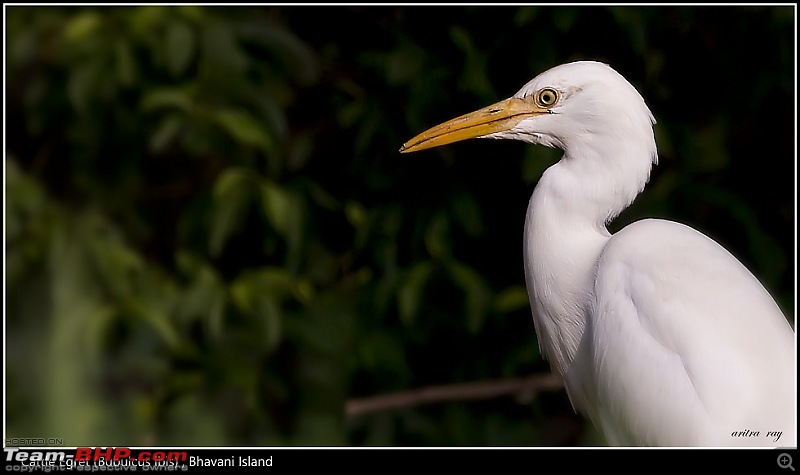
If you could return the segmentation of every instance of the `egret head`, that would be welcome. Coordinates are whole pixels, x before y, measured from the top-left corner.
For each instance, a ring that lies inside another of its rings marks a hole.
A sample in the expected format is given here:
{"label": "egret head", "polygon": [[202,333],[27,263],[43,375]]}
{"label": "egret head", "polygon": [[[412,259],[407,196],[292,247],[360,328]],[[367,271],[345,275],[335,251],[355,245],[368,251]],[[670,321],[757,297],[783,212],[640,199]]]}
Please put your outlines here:
{"label": "egret head", "polygon": [[560,148],[566,151],[588,147],[603,148],[605,144],[616,145],[622,142],[635,143],[646,149],[650,158],[655,162],[655,143],[651,126],[656,122],[641,96],[634,87],[613,69],[602,63],[590,61],[579,61],[558,66],[539,75],[524,86],[512,97],[474,112],[443,123],[420,134],[403,145],[401,152],[417,151],[471,138],[515,139],[530,143]]}

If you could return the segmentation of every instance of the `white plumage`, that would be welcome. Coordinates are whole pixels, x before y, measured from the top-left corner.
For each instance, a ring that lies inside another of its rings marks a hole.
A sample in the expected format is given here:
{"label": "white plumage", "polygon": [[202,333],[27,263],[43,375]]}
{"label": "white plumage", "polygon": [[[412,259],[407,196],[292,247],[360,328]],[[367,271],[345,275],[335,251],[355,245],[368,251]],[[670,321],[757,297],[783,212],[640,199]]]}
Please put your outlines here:
{"label": "white plumage", "polygon": [[528,208],[524,236],[525,274],[539,345],[555,371],[563,377],[573,405],[591,419],[612,445],[693,446],[796,446],[796,376],[793,330],[769,293],[740,262],[713,240],[685,225],[658,219],[639,220],[611,236],[605,225],[627,207],[644,188],[657,157],[652,114],[635,88],[606,64],[584,61],[560,65],[534,78],[513,97],[432,128],[406,143],[400,151],[410,152],[474,137],[514,139],[563,149],[563,158],[544,172],[535,189]]}

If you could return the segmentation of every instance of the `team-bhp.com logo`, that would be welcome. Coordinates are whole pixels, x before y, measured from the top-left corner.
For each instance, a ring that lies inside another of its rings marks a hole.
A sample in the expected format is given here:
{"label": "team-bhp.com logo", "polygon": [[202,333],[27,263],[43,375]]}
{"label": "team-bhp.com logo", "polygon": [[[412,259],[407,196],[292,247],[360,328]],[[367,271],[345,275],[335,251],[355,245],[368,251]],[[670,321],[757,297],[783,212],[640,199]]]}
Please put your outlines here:
{"label": "team-bhp.com logo", "polygon": [[73,450],[38,450],[22,449],[18,447],[5,447],[7,471],[18,471],[22,472],[42,469],[46,471],[82,469],[91,466],[110,466],[117,467],[126,466],[132,469],[140,467],[146,470],[156,470],[163,469],[170,470],[181,469],[186,470],[187,452],[183,451],[159,451],[133,450],[124,447],[92,448],[78,448]]}

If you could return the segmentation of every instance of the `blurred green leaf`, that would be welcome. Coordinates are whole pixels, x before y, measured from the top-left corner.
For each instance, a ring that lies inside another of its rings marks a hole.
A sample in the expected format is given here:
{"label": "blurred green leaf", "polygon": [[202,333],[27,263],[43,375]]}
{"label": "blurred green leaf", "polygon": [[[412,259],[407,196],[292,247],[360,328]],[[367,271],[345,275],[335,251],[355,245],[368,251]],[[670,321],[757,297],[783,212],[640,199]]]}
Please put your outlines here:
{"label": "blurred green leaf", "polygon": [[453,211],[453,215],[461,226],[470,236],[477,237],[483,233],[483,225],[480,207],[472,195],[465,193],[456,194],[451,200],[450,205]]}
{"label": "blurred green leaf", "polygon": [[237,278],[231,285],[231,294],[235,303],[245,312],[255,312],[258,298],[262,296],[280,300],[291,296],[296,282],[284,268],[266,267],[258,270],[246,272]]}
{"label": "blurred green leaf", "polygon": [[694,170],[701,172],[712,172],[722,170],[727,164],[729,158],[725,152],[725,144],[728,127],[723,122],[717,122],[701,129],[692,131],[690,141],[691,146],[690,151],[686,156],[687,166]]}
{"label": "blurred green leaf", "polygon": [[256,147],[268,152],[272,150],[272,139],[264,130],[262,125],[248,113],[242,110],[226,109],[214,111],[213,116],[216,122],[229,134],[240,143]]}
{"label": "blurred green leaf", "polygon": [[224,320],[224,312],[227,299],[225,284],[215,270],[208,263],[186,253],[178,255],[178,263],[184,273],[191,276],[191,281],[185,290],[174,303],[175,312],[178,320],[184,322],[190,322],[195,319],[201,319],[211,338],[218,340],[222,337]]}
{"label": "blurred green leaf", "polygon": [[473,269],[463,264],[456,262],[452,262],[448,264],[448,269],[453,280],[460,288],[464,292],[465,298],[465,309],[467,321],[467,329],[473,334],[477,334],[482,329],[487,313],[490,297],[489,289],[484,281],[478,273]]}
{"label": "blurred green leaf", "polygon": [[179,353],[181,350],[182,340],[175,327],[170,320],[169,315],[166,311],[166,308],[160,308],[154,305],[148,305],[148,303],[143,302],[133,304],[134,315],[146,322],[154,329],[156,333],[172,352]]}
{"label": "blurred green leaf", "polygon": [[349,222],[356,228],[361,228],[365,226],[367,222],[367,214],[364,206],[357,202],[350,201],[345,204],[345,214]]}
{"label": "blurred green leaf", "polygon": [[388,56],[385,67],[388,84],[402,84],[407,82],[422,70],[426,56],[425,50],[417,45],[407,42],[403,42]]}
{"label": "blurred green leaf", "polygon": [[83,39],[90,35],[102,25],[102,19],[100,15],[93,11],[85,11],[77,14],[68,22],[64,29],[64,38],[69,42],[75,42]]}
{"label": "blurred green leaf", "polygon": [[201,35],[201,50],[203,54],[201,65],[201,73],[216,82],[221,81],[225,77],[242,73],[247,65],[247,57],[239,47],[235,34],[231,26],[224,21],[214,20],[206,23]]}
{"label": "blurred green leaf", "polygon": [[368,369],[380,372],[396,373],[402,373],[407,367],[408,362],[406,361],[404,349],[398,339],[387,333],[380,331],[376,331],[365,334],[358,340],[358,353],[359,363]]}
{"label": "blurred green leaf", "polygon": [[411,267],[397,291],[398,309],[401,321],[406,325],[412,325],[418,314],[425,286],[431,275],[434,269],[433,265],[427,261],[417,263]]}
{"label": "blurred green leaf", "polygon": [[193,104],[193,100],[189,91],[185,88],[177,88],[171,87],[169,88],[161,88],[148,91],[143,97],[141,103],[142,110],[147,111],[156,110],[162,108],[175,108],[189,113]]}
{"label": "blurred green leaf", "polygon": [[520,285],[521,286],[513,286],[503,290],[495,296],[492,305],[493,309],[500,313],[508,313],[529,307],[529,298],[528,293],[525,287]]}
{"label": "blurred green leaf", "polygon": [[280,305],[283,300],[291,297],[298,285],[285,270],[280,268],[264,268],[259,270],[245,273],[236,279],[230,286],[230,290],[233,301],[239,309],[257,320],[261,329],[262,341],[267,351],[273,351],[281,341],[284,316]]}
{"label": "blurred green leaf", "polygon": [[485,57],[477,50],[473,42],[472,37],[464,28],[457,26],[453,26],[449,31],[452,40],[463,52],[465,59],[464,72],[462,82],[464,89],[476,93],[481,96],[494,96],[495,94],[487,75],[487,70]]}
{"label": "blurred green leaf", "polygon": [[120,84],[126,87],[132,87],[136,80],[138,73],[138,68],[130,43],[124,39],[118,39],[115,44],[115,53],[117,78]]}
{"label": "blurred green leaf", "polygon": [[209,409],[208,403],[202,400],[202,396],[197,393],[186,393],[172,403],[165,422],[168,429],[164,435],[164,443],[168,445],[186,443],[196,446],[225,446],[227,442],[224,436],[224,422],[225,414]]}
{"label": "blurred green leaf", "polygon": [[164,117],[150,137],[148,144],[151,151],[156,152],[161,152],[172,142],[176,139],[182,127],[183,121],[178,115],[170,114]]}
{"label": "blurred green leaf", "polygon": [[319,67],[314,52],[295,35],[279,24],[271,23],[267,24],[259,23],[244,24],[240,29],[243,38],[261,45],[278,57],[290,76],[296,79],[302,84],[311,84],[316,78],[319,73]]}
{"label": "blurred green leaf", "polygon": [[425,240],[426,248],[432,257],[441,259],[450,255],[450,235],[449,230],[450,226],[446,215],[442,213],[437,213],[429,224],[425,234]]}
{"label": "blurred green leaf", "polygon": [[209,249],[212,255],[219,255],[226,241],[241,225],[245,214],[254,197],[258,179],[250,170],[241,168],[230,168],[222,173],[216,181],[213,191],[213,201],[210,219]]}
{"label": "blurred green leaf", "polygon": [[260,183],[261,199],[264,212],[271,225],[279,232],[284,235],[288,234],[292,216],[300,212],[297,204],[290,193],[281,187],[268,181],[263,181]]}
{"label": "blurred green leaf", "polygon": [[139,35],[146,35],[165,18],[169,10],[167,7],[161,6],[145,6],[129,10],[129,17],[133,32]]}
{"label": "blurred green leaf", "polygon": [[68,90],[71,103],[75,110],[81,113],[86,113],[93,98],[97,88],[100,71],[99,69],[100,65],[96,62],[88,62],[78,67],[72,71],[68,80]]}
{"label": "blurred green leaf", "polygon": [[91,241],[87,243],[92,253],[92,262],[96,267],[100,278],[116,296],[127,296],[131,292],[130,285],[131,276],[144,270],[144,265],[137,253],[113,239],[104,239]]}
{"label": "blurred green leaf", "polygon": [[194,54],[194,36],[190,27],[183,22],[179,21],[174,21],[169,24],[167,29],[165,47],[167,59],[167,66],[173,77],[177,77],[183,74],[188,66]]}

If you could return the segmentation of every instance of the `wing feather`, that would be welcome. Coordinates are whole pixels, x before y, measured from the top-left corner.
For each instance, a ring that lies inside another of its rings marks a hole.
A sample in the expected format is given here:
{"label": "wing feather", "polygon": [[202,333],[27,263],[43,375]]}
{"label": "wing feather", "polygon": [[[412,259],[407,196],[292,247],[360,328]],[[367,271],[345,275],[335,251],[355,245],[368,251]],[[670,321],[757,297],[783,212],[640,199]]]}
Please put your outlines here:
{"label": "wing feather", "polygon": [[796,379],[793,332],[782,312],[758,280],[735,258],[713,240],[687,226],[668,221],[645,220],[630,225],[612,237],[597,263],[593,293],[587,308],[587,327],[574,363],[566,377],[571,394],[616,445],[726,446],[796,445]]}

